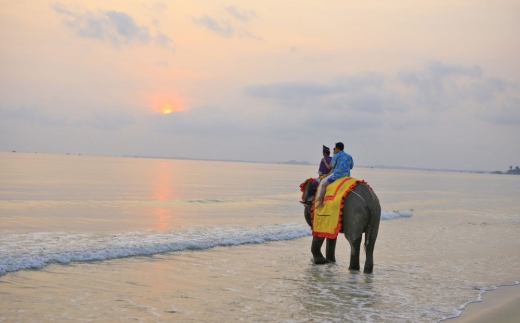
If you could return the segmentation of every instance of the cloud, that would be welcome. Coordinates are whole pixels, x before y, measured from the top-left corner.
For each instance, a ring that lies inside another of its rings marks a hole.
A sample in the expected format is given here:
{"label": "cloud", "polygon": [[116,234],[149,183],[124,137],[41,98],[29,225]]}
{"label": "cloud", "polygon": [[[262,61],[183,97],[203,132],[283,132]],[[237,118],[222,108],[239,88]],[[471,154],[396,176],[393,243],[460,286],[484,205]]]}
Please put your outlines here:
{"label": "cloud", "polygon": [[288,82],[265,84],[247,86],[245,90],[246,94],[253,96],[281,100],[289,100],[304,97],[322,97],[336,94],[354,92],[360,91],[369,88],[380,88],[384,80],[384,76],[374,73],[366,73],[357,75],[345,77],[329,83],[305,82]]}
{"label": "cloud", "polygon": [[[186,111],[181,111],[166,115],[154,115],[150,121],[155,129],[162,132],[209,136],[214,137],[253,136],[274,139],[296,139],[302,135],[319,135],[325,128],[329,133],[341,132],[346,129],[353,130],[378,128],[384,124],[384,112],[390,109],[386,106],[396,103],[397,99],[390,100],[375,93],[368,95],[370,91],[381,86],[381,78],[373,73],[354,77],[345,78],[334,83],[294,82],[254,85],[249,87],[244,91],[252,98],[277,101],[283,107],[269,107],[265,112],[259,112],[255,109],[231,108],[226,109],[216,106],[197,107]],[[366,91],[356,92],[349,92],[365,88]],[[256,106],[253,100],[251,107]]]}
{"label": "cloud", "polygon": [[376,112],[381,109],[381,100],[379,99],[381,87],[385,80],[382,75],[374,73],[365,73],[357,75],[344,77],[328,83],[306,82],[290,82],[252,85],[245,88],[245,94],[254,97],[273,100],[283,106],[298,109],[310,109],[318,107],[329,110],[353,109],[359,111]]}
{"label": "cloud", "polygon": [[158,1],[152,5],[152,9],[159,12],[166,10],[168,6],[165,3]]}
{"label": "cloud", "polygon": [[486,77],[482,69],[478,66],[450,65],[435,61],[426,64],[422,70],[412,71],[403,71],[398,74],[399,79],[410,91],[407,96],[408,103],[419,109],[425,109],[432,113],[448,113],[449,110],[454,116],[459,110],[458,117],[473,118],[478,118],[497,125],[513,125],[520,124],[520,114],[518,94],[509,83],[501,79],[493,77]]}
{"label": "cloud", "polygon": [[134,123],[134,119],[131,115],[123,113],[102,113],[95,113],[92,117],[87,119],[83,121],[79,121],[75,124],[80,125],[84,124],[96,129],[105,130],[117,130]]}
{"label": "cloud", "polygon": [[506,82],[500,79],[496,78],[489,78],[472,84],[469,90],[468,97],[473,98],[478,101],[483,102],[488,102],[492,101],[496,98],[497,94],[505,92],[507,87]]}
{"label": "cloud", "polygon": [[266,122],[272,127],[270,133],[275,134],[287,132],[323,136],[324,129],[331,134],[361,130],[381,128],[392,120],[401,118],[404,113],[408,111],[408,105],[399,94],[383,87],[387,79],[381,74],[368,72],[356,75],[341,77],[329,82],[288,82],[252,85],[245,88],[244,93],[251,97],[274,102],[278,107],[269,112],[270,119]]}
{"label": "cloud", "polygon": [[[218,21],[214,18],[207,15],[202,16],[204,17],[198,18],[193,18],[192,21],[196,24],[204,27],[208,30],[221,36],[227,38],[237,37],[238,38],[246,38],[254,40],[263,40],[263,38],[255,35],[249,31],[243,28],[236,28],[232,25],[230,21],[224,20]],[[247,11],[242,13],[238,12],[236,8],[232,7],[228,7],[227,10],[230,13],[236,18],[242,21],[247,21],[254,13],[254,11]]]}
{"label": "cloud", "polygon": [[98,129],[119,129],[135,122],[133,115],[123,112],[114,113],[116,112],[97,112],[89,117],[82,117],[78,115],[73,117],[63,114],[52,113],[46,109],[38,107],[31,107],[21,106],[23,107],[11,108],[0,108],[0,118],[4,121],[20,121],[25,123],[53,127],[57,126],[68,127],[81,127],[86,126]]}
{"label": "cloud", "polygon": [[[410,71],[402,71],[398,73],[399,80],[405,85],[412,90],[414,100],[416,104],[434,110],[441,110],[454,105],[461,100],[472,99],[478,94],[474,89],[480,87],[481,91],[486,86],[482,81],[483,72],[480,66],[475,65],[471,67],[467,67],[462,65],[453,65],[447,64],[437,61],[430,61],[422,70]],[[496,84],[488,83],[494,87]]]}
{"label": "cloud", "polygon": [[445,90],[446,81],[451,78],[456,77],[468,77],[474,79],[478,79],[482,77],[482,70],[479,66],[467,67],[460,65],[451,65],[436,61],[432,61],[427,63],[424,69],[419,71],[402,71],[398,73],[399,77],[403,83],[409,86],[414,86],[418,88],[423,92],[427,93],[438,94]]}
{"label": "cloud", "polygon": [[160,32],[154,37],[146,26],[139,26],[131,16],[126,13],[112,10],[92,12],[87,10],[70,9],[59,2],[51,5],[54,10],[62,19],[63,24],[73,31],[76,34],[81,37],[101,40],[110,42],[115,47],[132,42],[137,42],[143,44],[147,44],[152,41],[163,47],[169,47],[173,42],[168,36]]}
{"label": "cloud", "polygon": [[219,35],[227,38],[232,37],[235,33],[235,31],[233,27],[227,22],[223,22],[219,23],[213,18],[207,15],[204,15],[204,17],[196,19],[194,17],[193,22],[197,24],[205,27],[209,30]]}
{"label": "cloud", "polygon": [[65,116],[58,116],[39,108],[33,107],[21,106],[23,107],[11,108],[0,108],[0,115],[1,119],[6,120],[15,120],[27,122],[31,124],[37,124],[47,126],[63,126],[68,124],[68,118]]}
{"label": "cloud", "polygon": [[160,46],[166,48],[173,46],[173,41],[171,38],[164,34],[160,32],[159,32],[155,38],[156,43]]}
{"label": "cloud", "polygon": [[150,121],[155,129],[162,132],[175,133],[190,133],[200,135],[211,135],[225,136],[252,133],[251,122],[242,122],[244,117],[249,119],[249,116],[232,113],[217,106],[204,106],[202,107],[196,107],[186,111],[179,111],[165,115],[153,115]]}
{"label": "cloud", "polygon": [[161,67],[163,68],[167,68],[169,65],[170,64],[166,61],[156,61],[155,64],[155,66]]}
{"label": "cloud", "polygon": [[277,83],[253,85],[246,88],[245,93],[251,96],[262,98],[279,100],[282,101],[287,101],[316,96],[325,96],[334,94],[342,91],[342,89],[338,87],[325,84],[321,84],[314,82],[283,82],[281,83]]}
{"label": "cloud", "polygon": [[242,10],[238,9],[234,6],[228,6],[227,8],[226,6],[226,11],[234,17],[244,22],[248,22],[249,21],[251,17],[257,17],[256,12],[253,10]]}
{"label": "cloud", "polygon": [[129,41],[133,39],[137,39],[142,42],[148,42],[151,37],[147,27],[140,27],[135,23],[134,19],[127,14],[123,12],[112,11],[108,11],[104,13],[108,19],[108,26],[115,28],[115,31],[126,40]]}
{"label": "cloud", "polygon": [[260,115],[253,113],[249,110],[239,109],[224,109],[218,106],[203,106],[184,111],[180,111],[165,115],[154,115],[148,118],[149,126],[158,132],[174,134],[185,134],[225,140],[236,137],[288,138],[300,135],[300,131],[306,117],[302,116],[295,117],[284,111],[272,111],[267,115]]}
{"label": "cloud", "polygon": [[514,86],[499,78],[486,77],[481,67],[477,66],[455,65],[435,61],[426,63],[423,67],[412,71],[403,70],[394,75],[384,75],[376,73],[369,73],[347,76],[327,82],[304,81],[255,84],[245,87],[244,92],[247,96],[261,100],[266,104],[271,103],[280,110],[272,114],[279,118],[290,118],[297,121],[302,129],[307,127],[311,128],[326,124],[329,129],[397,129],[424,128],[426,123],[433,124],[464,118],[465,122],[480,120],[503,126],[520,124],[520,99]]}
{"label": "cloud", "polygon": [[246,38],[254,40],[262,41],[265,39],[263,38],[255,35],[246,30],[242,30],[237,33],[239,38]]}
{"label": "cloud", "polygon": [[503,102],[497,104],[491,105],[487,105],[483,110],[479,111],[479,116],[485,121],[500,125],[509,125],[520,126],[520,97],[511,97],[513,98],[508,98]]}
{"label": "cloud", "polygon": [[346,99],[347,106],[351,107],[355,110],[367,112],[372,113],[379,113],[383,112],[384,100],[376,93],[366,93],[368,94],[359,95],[348,97]]}

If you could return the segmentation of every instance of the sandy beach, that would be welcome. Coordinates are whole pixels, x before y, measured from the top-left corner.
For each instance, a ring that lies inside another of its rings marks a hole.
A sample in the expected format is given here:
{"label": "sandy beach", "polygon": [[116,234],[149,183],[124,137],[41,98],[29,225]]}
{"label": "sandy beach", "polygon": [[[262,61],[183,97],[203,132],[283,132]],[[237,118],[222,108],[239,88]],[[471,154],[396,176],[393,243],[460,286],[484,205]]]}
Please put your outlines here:
{"label": "sandy beach", "polygon": [[462,311],[462,315],[453,319],[446,320],[446,322],[453,323],[485,323],[489,322],[508,323],[516,323],[520,321],[520,285],[515,285],[513,286],[501,286],[495,290],[486,292],[482,296],[482,301],[470,304]]}

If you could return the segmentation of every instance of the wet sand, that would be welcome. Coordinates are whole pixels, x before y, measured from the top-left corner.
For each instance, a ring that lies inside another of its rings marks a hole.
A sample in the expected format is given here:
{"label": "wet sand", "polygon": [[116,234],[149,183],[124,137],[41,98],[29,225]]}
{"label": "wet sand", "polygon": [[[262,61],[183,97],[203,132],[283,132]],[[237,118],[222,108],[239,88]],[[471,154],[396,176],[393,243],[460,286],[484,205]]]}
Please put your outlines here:
{"label": "wet sand", "polygon": [[489,322],[510,323],[516,323],[520,321],[520,285],[515,285],[513,286],[500,286],[497,290],[489,291],[483,294],[481,302],[473,303],[469,304],[462,312],[461,316],[453,319],[445,320],[449,323],[485,323]]}

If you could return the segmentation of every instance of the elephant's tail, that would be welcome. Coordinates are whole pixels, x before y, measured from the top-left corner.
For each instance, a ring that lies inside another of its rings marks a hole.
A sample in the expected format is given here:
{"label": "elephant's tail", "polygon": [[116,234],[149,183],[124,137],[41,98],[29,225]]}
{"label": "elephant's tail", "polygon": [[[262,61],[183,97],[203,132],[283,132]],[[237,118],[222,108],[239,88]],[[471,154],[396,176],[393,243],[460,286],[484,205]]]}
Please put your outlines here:
{"label": "elephant's tail", "polygon": [[376,238],[372,238],[373,230],[372,226],[368,226],[370,227],[368,228],[365,237],[364,247],[365,253],[369,244],[373,242],[372,240]]}
{"label": "elephant's tail", "polygon": [[[367,228],[365,234],[364,248],[365,252],[368,245],[371,241],[372,228],[369,220],[369,225],[368,223]],[[368,208],[370,213],[370,208]]]}
{"label": "elephant's tail", "polygon": [[364,247],[365,251],[369,244],[376,241],[371,241],[376,239],[378,231],[380,216],[380,208],[378,199],[372,189],[368,184],[363,181],[371,197],[369,201],[365,200],[366,206],[368,210],[369,214],[369,219],[366,228],[365,232],[365,236]]}

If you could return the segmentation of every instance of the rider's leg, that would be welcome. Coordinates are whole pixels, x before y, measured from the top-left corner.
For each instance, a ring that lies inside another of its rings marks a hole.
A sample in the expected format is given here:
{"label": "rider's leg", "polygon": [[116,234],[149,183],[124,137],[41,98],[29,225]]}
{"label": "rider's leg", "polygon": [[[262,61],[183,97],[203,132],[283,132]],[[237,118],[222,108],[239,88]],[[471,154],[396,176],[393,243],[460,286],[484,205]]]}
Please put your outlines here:
{"label": "rider's leg", "polygon": [[320,186],[319,195],[317,200],[318,202],[315,208],[319,208],[323,206],[323,202],[326,191],[327,186],[330,184],[328,180],[323,180]]}

